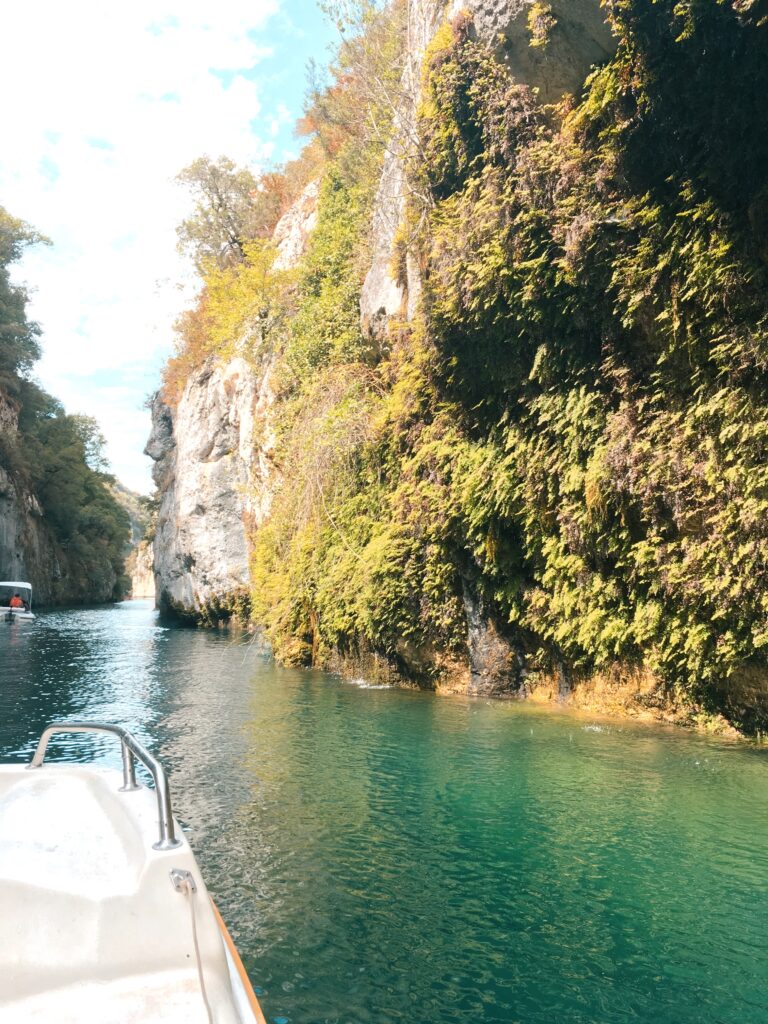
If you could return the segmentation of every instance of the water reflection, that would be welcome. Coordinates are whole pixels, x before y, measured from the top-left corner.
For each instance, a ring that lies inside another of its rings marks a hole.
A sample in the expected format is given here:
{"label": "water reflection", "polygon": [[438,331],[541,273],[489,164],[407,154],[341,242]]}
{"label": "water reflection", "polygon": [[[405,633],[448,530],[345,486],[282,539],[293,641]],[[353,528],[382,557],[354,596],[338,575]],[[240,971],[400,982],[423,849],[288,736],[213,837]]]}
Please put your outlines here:
{"label": "water reflection", "polygon": [[[263,998],[269,1016],[296,1022],[512,1022],[765,1022],[768,1018],[766,913],[768,905],[768,785],[764,752],[677,732],[597,723],[520,707],[352,686],[322,674],[279,670],[247,638],[165,628],[147,604],[139,602],[111,608],[53,613],[0,634],[0,745],[4,760],[26,758],[46,723],[55,718],[105,719],[132,728],[170,769],[176,807]],[[114,744],[80,736],[59,741],[51,756],[120,760]]]}

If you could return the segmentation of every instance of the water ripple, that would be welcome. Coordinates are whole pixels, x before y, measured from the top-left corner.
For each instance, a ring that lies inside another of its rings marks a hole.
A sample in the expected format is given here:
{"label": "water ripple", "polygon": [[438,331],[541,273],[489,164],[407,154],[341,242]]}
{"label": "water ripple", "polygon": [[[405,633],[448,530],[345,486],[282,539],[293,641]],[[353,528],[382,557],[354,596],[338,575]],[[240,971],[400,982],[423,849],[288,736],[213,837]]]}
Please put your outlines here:
{"label": "water ripple", "polygon": [[[58,718],[104,719],[129,726],[169,766],[177,810],[272,1020],[304,1024],[491,1022],[538,1024],[729,1022],[764,1024],[768,1019],[768,936],[768,776],[765,752],[666,729],[590,721],[515,705],[452,699],[341,682],[320,673],[279,670],[248,638],[164,628],[146,603],[45,614],[32,626],[1,632],[0,745],[4,759],[27,758],[46,722]],[[120,762],[113,742],[74,735],[55,742],[51,756]]]}

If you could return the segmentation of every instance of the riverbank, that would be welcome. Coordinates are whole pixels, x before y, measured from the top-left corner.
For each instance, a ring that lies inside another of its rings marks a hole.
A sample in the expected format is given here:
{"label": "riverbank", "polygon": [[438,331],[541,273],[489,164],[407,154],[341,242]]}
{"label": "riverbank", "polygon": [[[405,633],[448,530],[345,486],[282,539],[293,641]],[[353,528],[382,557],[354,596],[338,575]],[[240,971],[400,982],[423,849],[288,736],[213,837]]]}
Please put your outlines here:
{"label": "riverbank", "polygon": [[[730,739],[738,739],[761,743],[768,732],[768,677],[757,671],[745,673],[708,691],[709,703],[672,688],[668,688],[651,672],[619,666],[610,671],[580,676],[519,670],[516,686],[503,678],[486,677],[479,682],[464,659],[427,658],[422,650],[423,673],[398,667],[392,659],[370,650],[354,654],[335,651],[307,665],[283,663],[284,669],[309,668],[369,686],[431,693],[441,697],[460,696],[521,703],[541,707],[557,707],[613,719],[667,725]],[[236,615],[216,622],[220,630],[248,633],[259,651],[273,656],[265,628]],[[170,621],[189,628],[190,623],[177,617]],[[410,650],[411,666],[417,661]]]}
{"label": "riverbank", "polygon": [[565,689],[556,678],[541,679],[526,688],[519,698],[534,705],[547,706],[557,705],[574,711],[594,714],[617,720],[628,719],[638,722],[662,724],[698,731],[725,738],[759,740],[761,733],[738,727],[719,711],[706,708],[701,704],[673,691],[667,691],[649,674],[638,672],[624,675],[598,674],[579,681]]}
{"label": "riverbank", "polygon": [[613,719],[669,725],[726,738],[762,742],[768,720],[768,680],[756,672],[750,676],[745,674],[712,691],[715,700],[707,704],[672,688],[666,688],[651,672],[617,668],[612,671],[570,678],[554,673],[526,673],[519,687],[478,689],[466,664],[441,665],[442,671],[437,680],[409,677],[399,672],[386,658],[368,652],[354,657],[336,655],[321,667],[348,680],[363,680],[375,686],[386,685],[402,689],[432,692],[439,696],[466,696],[540,706],[565,708]]}

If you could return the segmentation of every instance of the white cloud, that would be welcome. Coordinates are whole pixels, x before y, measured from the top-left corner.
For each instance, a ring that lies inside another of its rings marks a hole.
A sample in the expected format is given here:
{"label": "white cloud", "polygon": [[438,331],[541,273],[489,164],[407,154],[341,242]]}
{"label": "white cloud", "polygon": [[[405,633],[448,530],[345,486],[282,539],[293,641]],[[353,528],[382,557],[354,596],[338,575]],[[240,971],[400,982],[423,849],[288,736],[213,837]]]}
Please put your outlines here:
{"label": "white cloud", "polygon": [[[175,226],[185,214],[189,198],[172,181],[179,170],[200,154],[227,155],[237,162],[258,165],[268,159],[274,146],[272,122],[287,115],[245,71],[255,68],[265,53],[262,30],[280,0],[204,0],[137,0],[126,6],[91,0],[62,4],[57,0],[30,0],[0,7],[0,36],[4,41],[0,88],[4,96],[3,153],[0,163],[0,203],[50,237],[54,246],[28,252],[19,274],[34,287],[31,313],[44,327],[44,356],[37,370],[43,384],[71,410],[96,414],[109,441],[109,454],[117,473],[128,485],[145,491],[149,485],[147,460],[140,455],[149,427],[148,413],[140,407],[172,342],[171,324],[185,300],[177,285],[190,275],[175,251]],[[270,109],[262,128],[254,127],[267,99]]]}

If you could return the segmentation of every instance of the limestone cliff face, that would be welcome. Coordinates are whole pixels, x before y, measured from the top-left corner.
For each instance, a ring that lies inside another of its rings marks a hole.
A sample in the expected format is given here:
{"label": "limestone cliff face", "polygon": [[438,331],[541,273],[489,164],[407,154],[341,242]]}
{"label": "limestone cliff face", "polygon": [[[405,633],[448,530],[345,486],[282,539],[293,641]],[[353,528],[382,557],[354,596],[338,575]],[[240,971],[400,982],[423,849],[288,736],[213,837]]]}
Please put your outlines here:
{"label": "limestone cliff face", "polygon": [[410,0],[408,7],[407,52],[404,66],[399,107],[396,112],[394,132],[385,154],[372,220],[372,260],[361,291],[361,314],[364,329],[376,334],[385,331],[388,317],[407,315],[410,320],[415,311],[418,295],[418,275],[408,261],[408,288],[393,279],[391,269],[395,236],[403,219],[408,192],[407,173],[408,164],[418,148],[416,121],[422,58],[426,49],[447,10],[447,4],[438,0]]}
{"label": "limestone cliff face", "polygon": [[129,556],[126,563],[126,570],[131,580],[130,598],[135,599],[155,599],[154,561],[153,544],[145,539],[138,543]]}
{"label": "limestone cliff face", "polygon": [[[33,586],[34,604],[98,603],[110,601],[117,581],[113,568],[106,560],[98,573],[90,578],[85,578],[77,566],[73,564],[59,545],[38,500],[21,479],[0,467],[0,579],[29,581]],[[18,430],[18,407],[0,392],[0,435],[15,435]]]}
{"label": "limestone cliff face", "polygon": [[[257,364],[238,356],[223,363],[212,356],[191,375],[176,407],[169,406],[158,393],[152,404],[152,432],[145,451],[155,461],[153,476],[161,497],[154,546],[154,569],[157,606],[165,613],[187,622],[217,624],[247,612],[249,541],[250,528],[261,523],[269,513],[275,472],[270,456],[273,440],[270,412],[273,402],[272,378],[274,359],[270,357]],[[316,219],[318,183],[311,183],[279,222],[273,236],[278,249],[277,268],[292,269],[302,255]]]}
{"label": "limestone cliff face", "polygon": [[54,551],[53,544],[43,520],[42,511],[34,495],[25,490],[6,470],[0,468],[0,578],[10,580],[28,580],[35,585],[35,599],[48,602],[52,599],[62,575],[61,567]]}
{"label": "limestone cliff face", "polygon": [[[272,364],[254,367],[239,357],[225,364],[210,360],[190,377],[179,403],[173,409],[156,397],[153,409],[153,431],[146,451],[155,461],[155,478],[161,498],[155,546],[155,574],[159,607],[189,621],[221,621],[236,609],[248,586],[248,537],[251,524],[263,521],[268,515],[276,475],[271,459]],[[386,152],[373,214],[371,263],[361,292],[362,327],[373,334],[386,334],[390,317],[411,319],[418,309],[420,282],[416,261],[407,256],[405,280],[396,281],[391,273],[395,238],[404,219],[410,167],[418,151],[417,122],[421,68],[425,51],[441,23],[464,12],[470,16],[475,36],[505,62],[517,80],[537,90],[542,103],[557,102],[564,93],[578,91],[591,67],[610,55],[614,44],[598,0],[552,0],[547,5],[528,0],[410,0],[408,10],[408,43],[394,133]],[[492,610],[477,597],[469,565],[464,586],[469,663],[456,668],[467,691],[492,694],[519,687],[522,658],[507,642]],[[315,222],[318,186],[312,183],[278,224],[274,238],[278,250],[277,267],[285,270],[298,263]],[[402,660],[417,678],[420,664],[428,668],[432,657],[427,651],[404,652]]]}
{"label": "limestone cliff face", "polygon": [[255,514],[249,496],[256,485],[253,469],[254,431],[258,408],[269,404],[269,371],[258,375],[247,361],[238,357],[221,366],[211,357],[189,379],[177,407],[171,409],[158,394],[152,405],[153,429],[146,451],[155,462],[154,478],[161,495],[154,547],[154,567],[158,606],[162,610],[190,620],[220,621],[232,614],[247,584],[248,553],[247,532],[249,517]]}
{"label": "limestone cliff face", "polygon": [[306,248],[311,233],[317,221],[317,206],[321,182],[317,180],[309,183],[295,202],[279,221],[275,228],[273,240],[277,247],[278,253],[273,267],[278,270],[290,270],[298,264]]}
{"label": "limestone cliff face", "polygon": [[471,14],[475,36],[496,51],[497,55],[508,67],[516,80],[537,90],[539,98],[544,104],[558,102],[565,93],[578,93],[591,67],[602,62],[612,55],[615,49],[615,42],[605,19],[605,11],[598,0],[552,0],[543,4],[534,0],[455,0],[448,12],[451,17],[464,10]]}

